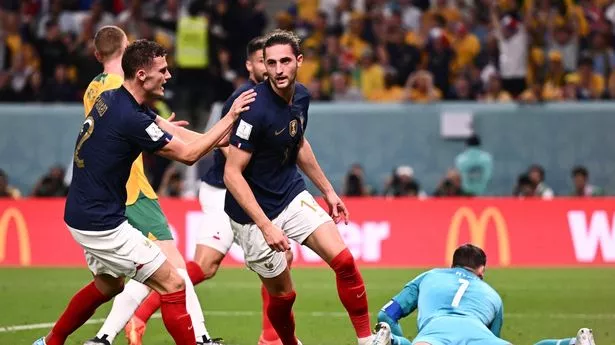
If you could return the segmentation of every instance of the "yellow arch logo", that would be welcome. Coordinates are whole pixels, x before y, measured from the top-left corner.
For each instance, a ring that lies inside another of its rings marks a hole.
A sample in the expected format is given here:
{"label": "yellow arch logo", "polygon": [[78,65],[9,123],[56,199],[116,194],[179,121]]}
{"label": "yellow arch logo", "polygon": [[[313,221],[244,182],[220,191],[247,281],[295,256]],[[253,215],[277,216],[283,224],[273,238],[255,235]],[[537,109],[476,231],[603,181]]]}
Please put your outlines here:
{"label": "yellow arch logo", "polygon": [[467,220],[471,243],[479,247],[484,248],[489,221],[493,220],[498,240],[499,259],[501,266],[509,266],[511,259],[510,246],[506,221],[499,210],[494,207],[488,207],[477,217],[474,211],[467,207],[462,207],[456,211],[451,220],[448,233],[446,245],[446,262],[450,265],[452,261],[453,254],[459,243],[459,234],[463,221]]}
{"label": "yellow arch logo", "polygon": [[19,249],[19,258],[21,266],[29,266],[31,263],[31,251],[28,230],[25,220],[21,212],[17,208],[11,207],[4,211],[0,219],[0,263],[4,261],[6,257],[7,238],[8,238],[9,223],[12,219],[15,225],[18,237]]}

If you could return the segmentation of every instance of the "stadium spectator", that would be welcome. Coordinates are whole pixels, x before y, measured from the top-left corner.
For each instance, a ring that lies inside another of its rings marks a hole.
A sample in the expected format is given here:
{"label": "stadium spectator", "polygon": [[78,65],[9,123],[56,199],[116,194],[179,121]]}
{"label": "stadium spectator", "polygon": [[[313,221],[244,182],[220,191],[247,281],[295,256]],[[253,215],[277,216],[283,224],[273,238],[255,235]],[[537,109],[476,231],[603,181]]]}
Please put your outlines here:
{"label": "stadium spectator", "polygon": [[63,64],[59,64],[55,66],[55,72],[53,78],[49,82],[45,84],[45,89],[43,101],[54,102],[75,102],[79,99],[75,85],[68,79],[66,66]]}
{"label": "stadium spectator", "polygon": [[449,87],[449,82],[451,75],[451,71],[450,67],[453,63],[455,54],[451,46],[450,40],[445,33],[443,29],[439,28],[433,28],[430,32],[426,47],[426,53],[428,57],[427,70],[432,74],[435,87],[443,94],[447,94]]}
{"label": "stadium spectator", "polygon": [[535,195],[544,199],[551,199],[554,197],[554,193],[552,189],[545,183],[545,172],[543,166],[536,164],[532,164],[528,170],[527,175],[533,186],[535,186],[534,191]]}
{"label": "stadium spectator", "polygon": [[393,68],[397,71],[397,77],[396,84],[403,86],[409,75],[415,71],[421,62],[421,52],[416,46],[406,43],[403,29],[396,27],[389,27],[386,40],[384,43],[379,45],[378,50],[381,57],[381,61],[387,65]]}
{"label": "stadium spectator", "polygon": [[424,193],[421,191],[419,183],[414,179],[414,170],[409,166],[399,166],[394,170],[392,175],[385,184],[383,195],[385,196],[392,197],[418,197],[416,196],[425,197]]}
{"label": "stadium spectator", "polygon": [[33,190],[32,195],[36,197],[65,197],[68,193],[68,186],[64,183],[64,179],[65,173],[64,168],[60,166],[54,166],[50,168],[49,172],[40,179],[35,186]]}
{"label": "stadium spectator", "polygon": [[484,94],[478,97],[482,102],[491,103],[497,103],[508,102],[512,101],[512,97],[510,93],[502,88],[502,81],[500,77],[497,72],[493,72],[488,78]]}
{"label": "stadium spectator", "polygon": [[368,100],[374,102],[400,102],[405,100],[407,93],[405,89],[400,86],[396,84],[397,80],[397,74],[395,70],[390,68],[385,71],[384,80],[384,88],[380,90],[376,90],[372,92]]}
{"label": "stadium spectator", "polygon": [[436,189],[434,193],[435,197],[464,197],[472,196],[472,194],[464,191],[462,188],[462,183],[461,176],[458,170],[454,169],[449,169],[445,177],[441,180]]}
{"label": "stadium spectator", "polygon": [[473,93],[469,79],[463,76],[459,76],[455,81],[452,88],[449,90],[449,94],[447,99],[459,101],[469,101],[475,99],[475,95]]}
{"label": "stadium spectator", "polygon": [[578,67],[576,72],[568,75],[569,81],[576,85],[576,95],[578,99],[587,100],[597,99],[601,98],[605,89],[605,80],[601,75],[593,71],[593,62],[592,58],[588,56],[585,56],[580,59]]}
{"label": "stadium spectator", "polygon": [[51,19],[46,25],[46,29],[44,38],[38,41],[36,46],[41,62],[41,70],[44,81],[53,77],[56,66],[61,63],[66,63],[69,55],[67,46],[65,44],[62,40],[60,29],[57,22]]}
{"label": "stadium spectator", "polygon": [[367,196],[371,194],[371,188],[366,184],[363,169],[361,165],[355,162],[351,167],[346,176],[344,182],[343,191],[343,195],[352,197]]}
{"label": "stadium spectator", "polygon": [[442,97],[442,92],[438,88],[434,86],[433,77],[431,73],[424,70],[420,70],[410,75],[406,84],[406,88],[408,91],[408,100],[415,103],[428,103],[440,100]]}
{"label": "stadium spectator", "polygon": [[499,72],[502,78],[502,83],[503,89],[510,93],[514,97],[518,96],[526,87],[526,79],[528,67],[528,39],[525,24],[510,14],[505,15],[502,19],[498,19],[496,6],[491,2],[491,8],[492,24],[494,28],[494,32],[498,40],[498,46],[500,54],[499,59]]}
{"label": "stadium spectator", "polygon": [[578,60],[579,48],[579,39],[576,25],[574,20],[568,23],[554,23],[552,19],[549,26],[549,31],[547,41],[547,50],[551,52],[558,52],[560,55],[559,61],[563,63],[564,70],[568,72],[573,72],[576,68]]}
{"label": "stadium spectator", "polygon": [[466,149],[455,157],[455,167],[460,174],[461,178],[461,187],[464,193],[471,194],[477,196],[485,195],[493,173],[493,158],[491,154],[481,148],[481,138],[477,135],[473,135],[466,140]]}
{"label": "stadium spectator", "polygon": [[12,101],[26,101],[28,96],[27,91],[28,80],[34,71],[34,69],[26,64],[25,59],[23,53],[20,52],[14,55],[10,72],[11,80],[11,86],[14,97]]}
{"label": "stadium spectator", "polygon": [[605,194],[603,189],[589,183],[589,173],[586,167],[582,166],[575,166],[572,170],[572,176],[574,188],[570,196],[583,197],[591,197],[602,196]]}
{"label": "stadium spectator", "polygon": [[480,43],[476,35],[470,32],[465,24],[461,22],[455,24],[453,47],[455,54],[455,58],[452,69],[453,74],[459,73],[465,70],[473,62],[480,52],[481,48]]}
{"label": "stadium spectator", "polygon": [[13,187],[8,184],[8,177],[5,172],[1,169],[0,170],[0,198],[8,198],[17,199],[21,198],[21,193],[17,188]]}
{"label": "stadium spectator", "polygon": [[529,177],[527,173],[522,173],[518,178],[517,183],[513,191],[513,196],[520,198],[524,198],[533,197],[536,195],[536,186]]}
{"label": "stadium spectator", "polygon": [[349,85],[349,74],[342,72],[336,72],[331,75],[332,89],[332,99],[336,101],[358,101],[363,99],[363,97],[360,90],[353,86]]}

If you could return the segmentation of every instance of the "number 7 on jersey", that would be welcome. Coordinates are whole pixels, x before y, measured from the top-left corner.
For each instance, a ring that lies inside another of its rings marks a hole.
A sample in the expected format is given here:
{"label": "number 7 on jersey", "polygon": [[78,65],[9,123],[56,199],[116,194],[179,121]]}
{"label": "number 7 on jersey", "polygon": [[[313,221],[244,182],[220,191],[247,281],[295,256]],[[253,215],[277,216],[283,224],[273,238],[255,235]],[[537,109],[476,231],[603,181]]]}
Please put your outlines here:
{"label": "number 7 on jersey", "polygon": [[468,280],[459,278],[459,283],[461,284],[456,293],[451,304],[451,306],[455,308],[459,306],[460,302],[461,299],[468,287],[470,283]]}

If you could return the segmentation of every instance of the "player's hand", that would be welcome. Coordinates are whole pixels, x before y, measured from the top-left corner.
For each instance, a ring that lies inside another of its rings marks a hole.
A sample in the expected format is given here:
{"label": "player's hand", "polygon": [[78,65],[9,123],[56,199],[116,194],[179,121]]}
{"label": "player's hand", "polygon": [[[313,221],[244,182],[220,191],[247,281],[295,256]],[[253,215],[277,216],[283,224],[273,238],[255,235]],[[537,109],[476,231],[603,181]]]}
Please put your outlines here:
{"label": "player's hand", "polygon": [[176,126],[183,127],[184,127],[190,124],[188,123],[190,122],[183,120],[174,121],[176,115],[173,111],[171,114],[167,120],[167,121]]}
{"label": "player's hand", "polygon": [[269,225],[262,228],[261,230],[266,241],[270,248],[277,252],[284,252],[290,250],[290,242],[288,238],[284,232],[278,227],[271,222]]}
{"label": "player's hand", "polygon": [[343,202],[335,192],[330,193],[325,195],[324,198],[329,208],[329,214],[336,224],[343,219],[345,224],[348,224],[349,218],[350,220],[350,215],[348,210]]}
{"label": "player's hand", "polygon": [[231,107],[231,108],[227,114],[227,116],[231,116],[235,121],[240,115],[240,114],[250,109],[249,104],[255,100],[256,94],[255,90],[251,89],[244,92],[238,97],[236,98]]}

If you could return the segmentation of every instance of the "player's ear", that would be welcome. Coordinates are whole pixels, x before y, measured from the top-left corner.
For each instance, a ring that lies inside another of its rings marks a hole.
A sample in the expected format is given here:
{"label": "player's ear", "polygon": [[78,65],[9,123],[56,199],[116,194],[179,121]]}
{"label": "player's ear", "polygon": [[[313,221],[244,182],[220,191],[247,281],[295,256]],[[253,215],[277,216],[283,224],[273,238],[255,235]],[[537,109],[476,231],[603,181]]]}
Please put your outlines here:
{"label": "player's ear", "polygon": [[100,53],[98,50],[95,50],[94,53],[95,57],[99,63],[103,63],[101,54]]}
{"label": "player's ear", "polygon": [[483,266],[478,267],[476,270],[476,274],[482,279],[484,278],[485,270],[486,270],[486,266],[483,265]]}
{"label": "player's ear", "polygon": [[296,57],[297,60],[297,64],[299,68],[302,64],[303,60],[303,56],[304,55],[300,54]]}
{"label": "player's ear", "polygon": [[245,63],[246,70],[250,73],[252,73],[252,68],[253,68],[252,64],[250,60],[246,60]]}
{"label": "player's ear", "polygon": [[144,82],[145,81],[147,77],[147,73],[143,69],[139,69],[138,71],[137,69],[136,75],[137,79],[138,79],[142,82]]}

